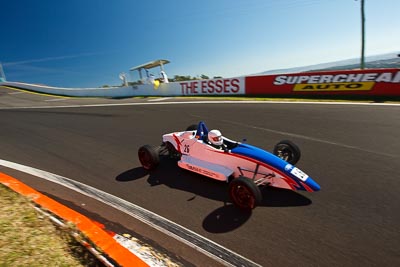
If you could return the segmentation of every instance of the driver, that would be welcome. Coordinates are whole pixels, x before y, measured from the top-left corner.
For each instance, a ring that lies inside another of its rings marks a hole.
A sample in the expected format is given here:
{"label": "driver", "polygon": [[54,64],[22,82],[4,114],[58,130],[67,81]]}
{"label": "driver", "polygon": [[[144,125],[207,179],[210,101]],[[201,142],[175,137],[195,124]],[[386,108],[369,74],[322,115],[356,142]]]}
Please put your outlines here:
{"label": "driver", "polygon": [[223,143],[223,140],[221,132],[218,130],[210,130],[208,134],[208,140],[211,146],[212,145],[214,147],[218,149],[222,149],[225,151],[227,150],[227,146]]}

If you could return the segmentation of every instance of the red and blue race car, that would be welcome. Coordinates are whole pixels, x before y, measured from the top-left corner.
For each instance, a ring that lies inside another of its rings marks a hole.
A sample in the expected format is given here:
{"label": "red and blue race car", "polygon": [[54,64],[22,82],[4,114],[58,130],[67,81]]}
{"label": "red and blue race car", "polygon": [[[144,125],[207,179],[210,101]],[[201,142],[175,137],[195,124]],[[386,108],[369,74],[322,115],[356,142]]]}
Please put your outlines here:
{"label": "red and blue race car", "polygon": [[170,157],[176,158],[179,167],[205,176],[213,179],[229,183],[229,195],[234,205],[242,209],[254,209],[262,200],[261,187],[268,186],[293,190],[302,190],[310,192],[319,191],[320,187],[313,179],[300,169],[294,166],[300,158],[300,149],[290,141],[284,140],[274,146],[273,154],[255,146],[231,140],[221,135],[218,130],[208,130],[204,122],[201,122],[197,125],[188,126],[187,130],[164,134],[162,138],[162,145],[158,147],[147,145],[140,147],[138,151],[139,160],[145,169],[152,170],[158,166],[160,153],[167,151]]}

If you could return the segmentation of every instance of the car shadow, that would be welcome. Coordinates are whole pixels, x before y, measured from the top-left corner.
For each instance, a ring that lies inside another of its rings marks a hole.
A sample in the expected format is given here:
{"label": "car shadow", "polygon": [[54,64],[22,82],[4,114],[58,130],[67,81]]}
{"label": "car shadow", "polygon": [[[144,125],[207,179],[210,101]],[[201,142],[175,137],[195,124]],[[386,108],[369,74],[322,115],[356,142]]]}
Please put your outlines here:
{"label": "car shadow", "polygon": [[179,168],[174,160],[167,158],[162,158],[157,169],[150,171],[146,170],[142,167],[133,168],[122,173],[117,176],[116,180],[120,182],[130,182],[147,177],[147,181],[150,186],[166,185],[171,188],[193,193],[195,196],[187,200],[189,201],[193,200],[196,196],[200,196],[211,199],[223,202],[224,203],[228,200],[227,185],[226,183],[207,178],[203,176]]}
{"label": "car shadow", "polygon": [[[137,167],[126,171],[120,174],[115,179],[120,182],[129,182],[146,177],[147,175],[147,181],[150,186],[165,185],[171,188],[193,193],[196,196],[201,196],[210,199],[223,202],[225,208],[227,203],[230,203],[228,192],[228,184],[226,183],[207,178],[198,174],[179,168],[174,160],[167,158],[163,158],[156,170],[148,171],[141,167]],[[269,187],[266,187],[261,190],[263,197],[263,202],[258,206],[271,207],[280,207],[303,206],[309,205],[313,202],[306,197],[294,191]],[[227,211],[230,212],[230,206]]]}
{"label": "car shadow", "polygon": [[[228,184],[226,183],[207,178],[198,174],[179,168],[175,162],[168,158],[163,158],[156,170],[148,171],[141,167],[137,167],[126,171],[118,175],[115,179],[120,182],[130,182],[147,177],[147,181],[150,186],[166,185],[170,188],[189,192],[195,195],[185,201],[191,201],[198,196],[222,202],[222,206],[208,214],[203,221],[203,228],[210,233],[222,233],[232,231],[238,228],[246,222],[252,216],[252,211],[244,211],[237,208],[231,203],[228,193]],[[313,202],[308,198],[294,191],[270,187],[266,187],[261,189],[263,199],[257,208],[266,207],[283,207],[304,206],[309,205]]]}
{"label": "car shadow", "polygon": [[[243,225],[252,215],[252,211],[246,211],[238,209],[232,203],[226,204],[225,202],[223,206],[211,212],[203,221],[203,228],[210,233],[224,233],[232,231]],[[311,200],[293,191],[278,188],[266,187],[261,190],[263,198],[262,199],[262,203],[256,208],[265,207],[279,207],[302,206],[311,205]]]}
{"label": "car shadow", "polygon": [[142,167],[136,167],[138,168],[131,169],[124,172],[120,174],[116,177],[116,180],[120,182],[128,182],[136,180],[144,177],[150,173],[145,169]]}
{"label": "car shadow", "polygon": [[204,218],[202,225],[203,229],[211,233],[226,233],[234,230],[242,226],[250,218],[252,214],[251,210],[244,211],[237,208],[232,204],[225,204],[225,205],[213,211],[208,215]]}

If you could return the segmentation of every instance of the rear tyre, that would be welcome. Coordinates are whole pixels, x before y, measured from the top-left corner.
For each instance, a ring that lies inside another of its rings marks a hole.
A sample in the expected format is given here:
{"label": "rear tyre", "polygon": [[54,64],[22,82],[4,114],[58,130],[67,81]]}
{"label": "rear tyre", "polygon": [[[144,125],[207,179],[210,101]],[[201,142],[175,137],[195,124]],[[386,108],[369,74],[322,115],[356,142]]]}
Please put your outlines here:
{"label": "rear tyre", "polygon": [[251,179],[241,176],[239,178],[233,179],[229,186],[229,194],[230,198],[235,206],[243,210],[251,210],[261,203],[262,199],[262,195],[260,189]]}
{"label": "rear tyre", "polygon": [[144,168],[148,170],[152,170],[156,168],[158,166],[159,162],[159,154],[156,148],[153,147],[149,145],[145,145],[141,147],[140,147],[138,151],[138,156],[141,163],[143,167]]}
{"label": "rear tyre", "polygon": [[193,131],[197,130],[197,125],[195,124],[191,124],[193,125],[188,126],[186,130],[187,131]]}
{"label": "rear tyre", "polygon": [[286,161],[291,164],[295,165],[299,160],[301,156],[301,154],[300,150],[298,146],[292,142],[288,140],[283,140],[281,141],[275,145],[273,152],[273,154]]}

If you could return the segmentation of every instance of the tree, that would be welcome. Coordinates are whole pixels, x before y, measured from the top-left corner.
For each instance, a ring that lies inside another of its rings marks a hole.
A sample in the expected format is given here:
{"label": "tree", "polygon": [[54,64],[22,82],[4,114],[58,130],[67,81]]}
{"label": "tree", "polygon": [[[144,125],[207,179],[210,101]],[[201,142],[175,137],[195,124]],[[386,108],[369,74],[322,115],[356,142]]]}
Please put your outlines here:
{"label": "tree", "polygon": [[179,81],[184,81],[193,80],[190,75],[184,76],[179,75],[175,75],[173,80],[176,82]]}

